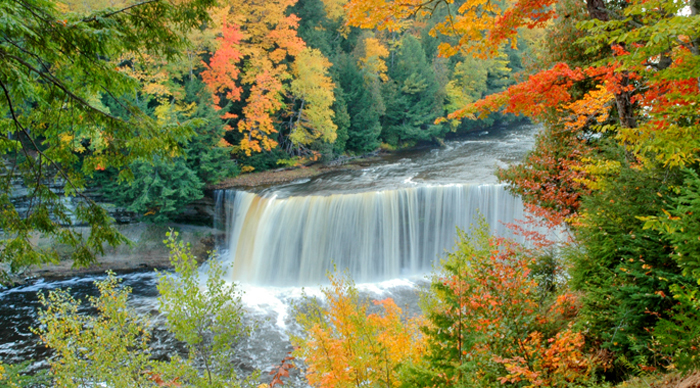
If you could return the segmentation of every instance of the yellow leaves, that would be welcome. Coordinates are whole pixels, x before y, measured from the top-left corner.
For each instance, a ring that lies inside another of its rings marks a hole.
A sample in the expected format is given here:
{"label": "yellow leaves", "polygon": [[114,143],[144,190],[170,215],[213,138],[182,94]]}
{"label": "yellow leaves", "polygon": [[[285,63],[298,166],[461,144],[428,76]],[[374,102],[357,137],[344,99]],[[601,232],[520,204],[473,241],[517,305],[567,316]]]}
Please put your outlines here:
{"label": "yellow leaves", "polygon": [[120,56],[115,63],[126,63],[127,65],[119,67],[119,71],[139,81],[142,85],[142,91],[147,94],[159,98],[168,97],[181,94],[179,87],[170,82],[172,77],[170,64],[162,58],[160,58],[144,53],[128,53]]}
{"label": "yellow leaves", "polygon": [[379,40],[374,37],[367,37],[364,41],[364,55],[359,60],[358,66],[368,72],[368,73],[378,77],[385,82],[388,80],[388,76],[386,75],[387,69],[384,59],[389,56],[389,51]]}
{"label": "yellow leaves", "polygon": [[179,114],[186,117],[190,115],[196,108],[196,103],[187,103],[180,101],[173,102],[164,98],[159,100],[159,105],[154,110],[154,115],[156,118],[158,125],[163,126],[172,125],[176,123],[179,124],[178,119]]}
{"label": "yellow leaves", "polygon": [[[326,13],[326,17],[331,20],[337,22],[345,18],[346,14],[344,8],[347,3],[347,0],[322,0]],[[340,24],[339,31],[343,37],[346,37],[350,30],[348,25],[345,22]]]}
{"label": "yellow leaves", "polygon": [[407,19],[414,14],[414,8],[417,7],[422,0],[408,0],[400,2],[381,0],[350,0],[345,7],[347,15],[347,25],[358,27],[365,29],[370,29],[387,30],[391,32],[400,31],[405,27]]}
{"label": "yellow leaves", "polygon": [[68,133],[61,133],[59,136],[60,141],[65,144],[69,144],[74,140],[74,136],[72,134]]}
{"label": "yellow leaves", "polygon": [[598,124],[601,124],[608,120],[611,106],[615,98],[614,94],[607,89],[604,85],[597,85],[596,89],[589,92],[581,99],[564,106],[564,109],[571,111],[570,117],[565,120],[565,125],[567,129],[574,130],[579,130],[587,126],[592,121]]}
{"label": "yellow leaves", "polygon": [[[288,8],[295,4],[297,0],[277,0],[258,2],[228,0],[216,11],[216,15],[222,22],[223,38],[218,39],[220,45],[214,54],[207,70],[203,74],[204,81],[213,89],[215,104],[219,103],[219,93],[224,93],[229,101],[240,101],[242,88],[240,84],[250,85],[250,93],[245,102],[237,128],[244,136],[237,148],[249,156],[254,152],[269,151],[277,146],[277,142],[270,135],[277,132],[275,125],[275,115],[284,107],[285,87],[283,82],[293,78],[287,63],[289,56],[293,58],[301,55],[306,47],[304,41],[296,35],[299,18],[288,14]],[[222,112],[223,119],[238,118],[230,113]]]}
{"label": "yellow leaves", "polygon": [[307,314],[297,314],[297,320],[305,330],[305,337],[292,337],[292,343],[296,346],[295,356],[304,357],[308,366],[307,377],[310,384],[318,388],[355,387],[359,381],[370,386],[398,387],[401,383],[398,367],[405,363],[413,363],[418,361],[425,348],[422,336],[419,335],[417,324],[410,320],[404,324],[401,309],[390,299],[373,302],[382,309],[380,313],[367,314],[368,303],[360,298],[357,290],[351,280],[345,277],[330,276],[331,287],[322,289],[328,308],[322,308],[316,300],[312,302]]}
{"label": "yellow leaves", "polygon": [[335,142],[337,126],[333,122],[334,113],[331,107],[335,99],[333,91],[335,85],[327,74],[331,64],[319,50],[307,48],[301,52],[293,65],[295,78],[292,82],[291,87],[292,95],[297,99],[301,100],[301,106],[295,122],[291,130],[290,138],[294,144],[308,144],[319,137],[328,142]]}
{"label": "yellow leaves", "polygon": [[603,160],[587,158],[582,158],[581,160],[582,166],[572,166],[573,170],[587,172],[580,178],[575,178],[574,181],[584,185],[591,190],[605,190],[604,182],[608,180],[603,178],[619,173],[622,164],[618,161],[610,160]]}
{"label": "yellow leaves", "polygon": [[241,167],[241,173],[248,173],[254,171],[255,169],[254,167],[247,165]]}

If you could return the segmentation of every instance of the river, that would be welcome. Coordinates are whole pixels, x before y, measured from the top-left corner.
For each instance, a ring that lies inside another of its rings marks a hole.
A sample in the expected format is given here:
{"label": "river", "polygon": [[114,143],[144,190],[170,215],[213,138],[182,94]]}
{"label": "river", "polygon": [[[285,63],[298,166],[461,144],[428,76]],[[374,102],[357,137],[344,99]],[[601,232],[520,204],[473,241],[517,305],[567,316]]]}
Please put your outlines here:
{"label": "river", "polygon": [[[493,174],[496,169],[519,161],[534,144],[536,126],[522,126],[516,128],[493,130],[446,143],[445,147],[396,152],[361,170],[339,171],[278,186],[245,192],[230,190],[217,192],[217,197],[222,227],[227,228],[228,240],[219,249],[219,260],[232,266],[231,279],[239,284],[247,311],[246,320],[254,328],[251,336],[238,343],[236,365],[243,376],[258,368],[264,375],[290,351],[289,332],[296,330],[291,305],[302,299],[302,294],[319,295],[319,285],[324,282],[326,272],[335,266],[350,271],[363,295],[374,299],[391,297],[410,314],[419,314],[417,293],[432,265],[454,242],[455,226],[467,229],[478,213],[487,218],[495,234],[509,234],[502,222],[510,222],[522,216],[522,205],[519,200],[509,195]],[[29,329],[36,324],[37,292],[69,287],[79,300],[97,293],[91,282],[102,277],[87,276],[60,281],[37,280],[27,285],[0,290],[0,360],[9,364],[34,358],[34,368],[44,367],[47,353]],[[124,274],[123,282],[134,290],[130,302],[139,313],[150,315],[156,321],[153,348],[156,357],[183,350],[182,346],[164,331],[157,307],[156,275],[150,272]],[[292,386],[304,386],[303,377],[298,373],[293,373]]]}

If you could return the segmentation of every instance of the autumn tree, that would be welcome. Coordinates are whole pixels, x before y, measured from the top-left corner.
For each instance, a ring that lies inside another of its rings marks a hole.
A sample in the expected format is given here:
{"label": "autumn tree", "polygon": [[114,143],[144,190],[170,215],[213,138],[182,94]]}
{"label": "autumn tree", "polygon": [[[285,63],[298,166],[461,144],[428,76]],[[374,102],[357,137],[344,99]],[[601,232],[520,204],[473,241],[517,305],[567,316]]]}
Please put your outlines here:
{"label": "autumn tree", "polygon": [[293,65],[295,77],[291,84],[291,92],[295,100],[299,105],[298,111],[290,115],[290,131],[289,138],[293,145],[306,145],[319,138],[324,141],[330,143],[334,142],[337,136],[336,132],[337,126],[333,121],[334,113],[331,107],[335,99],[333,91],[335,86],[328,74],[328,69],[331,64],[318,50],[306,48],[300,53]]}
{"label": "autumn tree", "polygon": [[[693,322],[693,315],[674,315],[683,309],[671,309],[667,296],[675,291],[688,309],[697,290],[678,268],[689,266],[681,245],[669,242],[687,239],[684,230],[693,230],[693,211],[679,212],[668,204],[692,198],[687,191],[669,188],[678,184],[682,169],[695,170],[699,153],[695,133],[698,123],[698,42],[700,19],[696,2],[640,1],[621,3],[587,0],[584,9],[564,1],[524,1],[499,3],[465,2],[433,32],[458,36],[459,42],[443,44],[440,52],[447,57],[462,50],[480,57],[495,57],[504,43],[516,44],[520,28],[541,27],[557,13],[543,66],[518,84],[460,108],[447,118],[480,117],[499,111],[525,115],[547,125],[535,149],[522,165],[512,167],[500,174],[530,206],[544,216],[569,222],[584,252],[574,258],[573,287],[585,292],[582,322],[590,326],[590,337],[609,351],[622,372],[637,368],[650,368],[674,363],[673,357],[663,360],[654,356],[654,327],[662,321],[677,329],[680,322]],[[392,30],[401,19],[435,11],[435,7],[450,7],[447,1],[370,3],[359,0],[348,3],[351,24]]]}
{"label": "autumn tree", "polygon": [[[247,1],[233,2],[223,8],[231,11],[223,15],[223,36],[217,39],[220,47],[214,54],[203,75],[204,80],[209,84],[215,94],[225,94],[225,98],[232,103],[244,97],[244,104],[240,114],[223,112],[222,118],[236,121],[236,127],[242,135],[237,145],[248,157],[253,152],[270,151],[279,144],[279,129],[275,123],[277,114],[286,108],[285,100],[288,80],[299,76],[291,94],[306,93],[305,99],[309,99],[311,89],[301,84],[318,81],[327,94],[332,92],[332,87],[324,77],[328,64],[319,52],[305,51],[306,43],[296,35],[299,17],[287,14],[287,9],[295,4],[296,0],[282,0],[260,4]],[[334,137],[335,127],[329,122],[330,108],[314,101],[308,109],[314,117],[313,124],[319,126],[312,129],[331,141]],[[289,137],[294,145],[307,144],[310,138],[302,134],[302,126],[295,126]],[[288,59],[294,59],[301,55],[299,62],[293,70]],[[240,95],[245,89],[247,97]],[[217,103],[220,96],[214,96]],[[309,76],[313,72],[318,75]]]}
{"label": "autumn tree", "polygon": [[[305,360],[307,367],[307,379],[312,386],[325,388],[336,387],[361,387],[367,384],[384,387],[399,387],[401,383],[401,367],[418,361],[423,351],[423,343],[417,331],[417,323],[403,316],[401,309],[390,299],[374,302],[375,308],[370,307],[369,301],[363,300],[351,279],[341,275],[331,275],[329,279],[331,283],[329,287],[321,289],[325,300],[321,301],[313,299],[308,300],[302,305],[296,317],[298,322],[304,330],[304,334],[292,337],[292,342],[296,348],[294,356]],[[374,308],[380,311],[370,313]]]}
{"label": "autumn tree", "polygon": [[543,279],[532,272],[532,268],[538,268],[536,258],[513,242],[488,235],[488,225],[482,223],[467,234],[459,230],[459,240],[453,251],[440,263],[432,277],[429,291],[424,295],[423,308],[428,324],[420,328],[426,336],[427,351],[421,362],[410,369],[408,386],[473,386],[486,387],[509,383],[537,386],[566,386],[583,383],[590,379],[595,363],[586,352],[584,335],[569,326],[578,308],[575,296],[564,289],[553,295],[551,288],[540,288],[537,281]]}

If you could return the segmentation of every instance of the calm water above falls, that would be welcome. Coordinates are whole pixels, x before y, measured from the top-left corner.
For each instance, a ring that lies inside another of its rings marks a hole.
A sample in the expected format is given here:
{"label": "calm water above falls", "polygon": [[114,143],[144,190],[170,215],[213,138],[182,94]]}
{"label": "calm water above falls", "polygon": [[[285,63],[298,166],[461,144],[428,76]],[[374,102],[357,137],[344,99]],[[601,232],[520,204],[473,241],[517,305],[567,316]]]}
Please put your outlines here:
{"label": "calm water above falls", "polygon": [[533,148],[535,135],[539,128],[535,126],[522,126],[517,128],[485,131],[460,140],[448,141],[444,147],[399,152],[386,156],[380,161],[370,167],[360,170],[333,172],[311,179],[303,180],[262,190],[260,194],[267,196],[285,197],[294,196],[344,194],[356,192],[391,190],[429,185],[468,184],[497,184],[497,179],[494,174],[497,167],[503,167],[522,160],[527,151]]}
{"label": "calm water above falls", "polygon": [[[504,193],[493,174],[497,167],[519,161],[534,144],[535,127],[524,127],[485,134],[447,143],[446,147],[395,153],[362,170],[330,173],[313,179],[264,189],[256,193],[239,193],[238,198],[258,202],[257,212],[266,213],[267,220],[249,219],[256,227],[239,223],[237,233],[234,225],[229,225],[231,232],[246,235],[244,239],[231,238],[229,242],[237,241],[232,250],[222,246],[223,261],[231,260],[231,251],[246,250],[251,253],[235,265],[247,267],[238,278],[245,293],[242,300],[247,307],[247,321],[258,323],[252,335],[238,345],[237,367],[244,375],[255,369],[268,370],[290,351],[288,332],[296,327],[290,305],[301,298],[301,288],[290,284],[319,284],[325,273],[325,267],[333,262],[354,266],[361,283],[359,287],[365,295],[372,298],[394,297],[398,305],[417,313],[416,285],[425,282],[419,274],[426,272],[445,244],[450,245],[455,225],[470,222],[475,207],[492,209],[490,221],[513,216],[518,203],[512,198],[494,198]],[[85,277],[62,281],[38,281],[30,285],[0,291],[0,360],[12,363],[28,359],[43,359],[47,354],[28,327],[36,324],[37,291],[70,287],[83,300],[97,292],[91,284],[97,277]],[[163,322],[157,311],[155,275],[150,272],[125,275],[124,282],[135,290],[131,302],[140,313],[150,315],[158,322]],[[177,351],[180,347],[161,327],[156,327],[154,347],[156,354],[161,355]],[[322,252],[311,255],[284,256],[279,250],[286,243],[299,251]],[[320,236],[335,229],[340,235],[339,245],[328,239],[320,246]],[[274,227],[284,227],[284,222],[309,222],[284,229],[295,232],[286,235],[290,240],[275,240],[286,233]],[[334,209],[329,217],[317,212],[312,218],[303,209]],[[338,259],[340,246],[352,247],[345,258]],[[318,287],[306,287],[306,294],[318,295]],[[346,225],[359,222],[362,228],[345,230]],[[367,246],[370,241],[388,241],[389,244]],[[303,386],[303,379],[297,376],[292,386]],[[267,255],[271,261],[265,264],[256,259]],[[365,208],[363,217],[352,208]],[[381,260],[368,260],[378,254]],[[258,241],[258,249],[249,243]],[[482,195],[468,195],[481,190]],[[304,264],[308,270],[300,271]]]}

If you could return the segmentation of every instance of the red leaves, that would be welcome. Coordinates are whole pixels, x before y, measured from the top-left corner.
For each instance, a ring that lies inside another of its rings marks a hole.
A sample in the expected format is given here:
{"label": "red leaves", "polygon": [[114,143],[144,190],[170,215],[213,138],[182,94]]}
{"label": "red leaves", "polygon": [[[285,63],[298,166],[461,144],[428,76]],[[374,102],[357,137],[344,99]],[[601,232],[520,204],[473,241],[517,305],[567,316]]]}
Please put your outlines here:
{"label": "red leaves", "polygon": [[580,168],[582,164],[581,159],[587,157],[595,151],[585,140],[578,138],[575,133],[566,131],[556,132],[551,129],[546,129],[543,133],[538,136],[535,149],[528,155],[523,163],[498,172],[499,178],[509,183],[511,191],[520,195],[531,213],[547,220],[550,226],[557,226],[577,215],[580,204],[580,196],[590,192],[581,180],[589,175]]}
{"label": "red leaves", "polygon": [[223,93],[229,101],[239,101],[242,89],[237,84],[240,71],[238,67],[243,55],[240,50],[240,43],[242,36],[237,26],[228,24],[224,21],[222,29],[223,36],[216,39],[220,46],[218,50],[213,54],[209,64],[203,63],[206,69],[201,74],[203,80],[213,92],[213,99],[215,104],[219,105],[220,99],[219,95]]}
{"label": "red leaves", "polygon": [[272,388],[279,385],[280,386],[284,385],[282,378],[285,377],[289,377],[289,369],[296,367],[292,362],[295,358],[288,352],[288,356],[282,359],[281,363],[273,368],[273,370],[269,373],[273,378],[269,385],[269,388]]}
{"label": "red leaves", "polygon": [[[449,322],[452,326],[446,330],[454,336],[444,346],[457,348],[461,355],[469,355],[469,360],[477,364],[476,374],[489,374],[502,384],[527,382],[529,386],[565,387],[586,379],[592,369],[592,359],[583,354],[584,336],[566,326],[578,312],[580,303],[576,294],[564,293],[549,307],[540,305],[542,298],[541,291],[530,271],[535,259],[516,244],[506,239],[482,236],[477,233],[477,246],[460,247],[457,253],[450,255],[445,265],[446,275],[438,280],[449,288],[441,298],[444,308],[440,322]],[[506,373],[492,367],[493,362],[503,365]]]}

